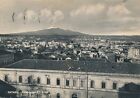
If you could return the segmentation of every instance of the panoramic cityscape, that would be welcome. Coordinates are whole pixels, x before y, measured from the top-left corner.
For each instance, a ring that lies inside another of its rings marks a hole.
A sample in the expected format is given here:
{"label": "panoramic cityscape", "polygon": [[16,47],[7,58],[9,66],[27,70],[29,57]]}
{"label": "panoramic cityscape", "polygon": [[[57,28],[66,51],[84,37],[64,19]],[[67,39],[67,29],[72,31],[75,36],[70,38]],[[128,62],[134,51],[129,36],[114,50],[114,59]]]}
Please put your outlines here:
{"label": "panoramic cityscape", "polygon": [[105,1],[97,0],[8,0],[0,0],[0,13],[1,11],[0,20],[0,98],[140,98],[140,33],[139,29],[140,23],[139,18],[140,14],[138,13],[140,9],[139,7],[140,1],[138,0],[103,0]]}
{"label": "panoramic cityscape", "polygon": [[[34,36],[32,32],[16,34],[5,34],[0,36],[0,67],[1,65],[0,72],[1,85],[3,89],[0,94],[2,97],[22,98],[70,98],[135,98],[140,98],[140,84],[140,46],[139,36],[104,36],[90,35],[78,33],[74,33],[74,31],[66,30],[58,28],[52,28],[48,29],[34,32]],[[50,34],[46,32],[54,32]],[[59,35],[62,33],[64,35]],[[59,32],[60,34],[56,33]],[[66,34],[69,33],[69,35]]]}

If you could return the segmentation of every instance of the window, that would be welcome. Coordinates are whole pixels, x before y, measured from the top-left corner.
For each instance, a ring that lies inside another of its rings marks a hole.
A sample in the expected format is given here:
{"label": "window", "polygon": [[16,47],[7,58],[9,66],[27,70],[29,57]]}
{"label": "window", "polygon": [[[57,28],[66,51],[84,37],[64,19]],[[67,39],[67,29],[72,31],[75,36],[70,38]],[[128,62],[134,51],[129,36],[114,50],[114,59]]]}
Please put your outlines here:
{"label": "window", "polygon": [[32,76],[29,76],[28,79],[28,83],[31,84],[32,82]]}
{"label": "window", "polygon": [[84,80],[81,80],[81,87],[84,87]]}
{"label": "window", "polygon": [[69,86],[69,80],[67,78],[66,82],[66,86]]}
{"label": "window", "polygon": [[47,85],[50,85],[50,78],[47,78]]}
{"label": "window", "polygon": [[60,98],[60,93],[57,93],[56,98]]}
{"label": "window", "polygon": [[94,88],[94,81],[92,79],[90,82],[90,88]]}
{"label": "window", "polygon": [[106,88],[106,83],[104,82],[102,82],[101,86],[103,89]]}
{"label": "window", "polygon": [[117,83],[114,82],[113,85],[113,89],[117,89]]}
{"label": "window", "polygon": [[60,80],[61,79],[57,78],[56,83],[56,85],[60,85]]}
{"label": "window", "polygon": [[19,76],[19,83],[22,83],[22,76]]}
{"label": "window", "polygon": [[5,75],[4,80],[6,82],[8,82],[8,75]]}
{"label": "window", "polygon": [[73,81],[73,85],[75,88],[76,84],[77,84],[75,78]]}
{"label": "window", "polygon": [[72,94],[72,98],[78,98],[77,94]]}
{"label": "window", "polygon": [[40,84],[41,80],[39,76],[37,79],[37,84]]}

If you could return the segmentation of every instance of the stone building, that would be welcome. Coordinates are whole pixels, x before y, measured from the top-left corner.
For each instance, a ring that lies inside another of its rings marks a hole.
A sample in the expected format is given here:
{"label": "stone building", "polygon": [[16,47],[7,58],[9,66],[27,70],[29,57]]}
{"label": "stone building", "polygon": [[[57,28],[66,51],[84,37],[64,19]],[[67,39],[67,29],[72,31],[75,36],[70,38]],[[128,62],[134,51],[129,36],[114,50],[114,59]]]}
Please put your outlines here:
{"label": "stone building", "polygon": [[140,47],[131,47],[130,49],[129,47],[128,54],[128,58],[135,59],[139,59],[140,61]]}
{"label": "stone building", "polygon": [[[127,85],[132,84],[139,85],[140,83],[140,65],[136,64],[126,63],[112,63],[107,61],[101,60],[95,59],[97,60],[87,61],[52,61],[32,59],[25,59],[9,65],[4,67],[5,68],[0,68],[0,80],[11,85],[16,88],[16,93],[18,98],[140,98],[140,92],[139,88],[132,85],[126,87],[124,86]],[[8,91],[8,94],[13,93],[12,91]],[[131,87],[132,86],[133,89],[130,89]]]}

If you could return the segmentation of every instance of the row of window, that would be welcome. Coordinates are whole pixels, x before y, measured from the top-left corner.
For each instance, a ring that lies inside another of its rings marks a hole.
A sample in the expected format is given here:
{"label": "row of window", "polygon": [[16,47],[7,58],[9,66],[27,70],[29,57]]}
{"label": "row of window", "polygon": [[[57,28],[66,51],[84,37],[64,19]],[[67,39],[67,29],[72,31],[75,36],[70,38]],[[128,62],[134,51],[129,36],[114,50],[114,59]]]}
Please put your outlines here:
{"label": "row of window", "polygon": [[[78,98],[78,95],[75,93],[74,92],[71,96],[71,98]],[[61,94],[59,93],[57,93],[55,98],[62,98]],[[48,95],[51,96],[50,92]],[[48,97],[46,98],[50,98],[52,97]],[[39,95],[38,97],[40,97]]]}
{"label": "row of window", "polygon": [[[29,76],[27,80],[28,82],[28,84],[34,84],[32,83],[36,82],[34,83],[41,84],[41,81],[40,76],[39,78],[38,76],[36,81],[37,82],[33,81],[33,77],[31,76]],[[95,83],[94,80],[90,80],[90,88],[94,88],[95,87]],[[56,81],[56,85],[58,86],[62,85],[61,84],[60,78],[57,78]],[[70,85],[70,80],[68,79],[65,80],[65,84],[68,88]],[[101,82],[101,88],[104,89],[106,88],[106,82]],[[115,82],[113,82],[112,87],[112,89],[117,89],[117,83]],[[83,81],[82,79],[80,82],[80,87],[84,87],[85,83],[84,79]],[[18,78],[19,83],[23,83],[23,78],[24,77],[20,76]],[[49,85],[51,84],[50,78],[48,77],[47,76],[46,84]],[[77,85],[77,80],[75,79],[73,79],[73,87],[76,87]],[[5,79],[4,79],[7,83],[8,81],[8,75],[5,75]]]}

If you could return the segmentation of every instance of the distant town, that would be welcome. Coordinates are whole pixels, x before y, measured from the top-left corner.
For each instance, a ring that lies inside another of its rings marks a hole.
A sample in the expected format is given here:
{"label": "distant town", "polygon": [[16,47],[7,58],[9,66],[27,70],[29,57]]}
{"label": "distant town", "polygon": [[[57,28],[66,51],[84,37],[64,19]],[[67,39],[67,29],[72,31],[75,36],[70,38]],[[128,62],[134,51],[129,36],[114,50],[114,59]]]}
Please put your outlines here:
{"label": "distant town", "polygon": [[[140,45],[139,36],[109,36],[89,35],[78,33],[71,33],[74,31],[68,31],[61,29],[51,29],[47,30],[39,31],[34,33],[27,32],[29,33],[10,34],[0,35],[0,88],[1,86],[0,94],[0,98],[139,98],[140,96],[140,79]],[[52,32],[50,34],[44,32]]]}
{"label": "distant town", "polygon": [[127,40],[129,36],[124,36],[124,39],[119,39],[121,38],[119,36],[112,40],[111,37],[112,36],[108,36],[80,35],[45,35],[1,35],[0,38],[0,63],[1,65],[6,64],[12,63],[23,59],[36,59],[55,60],[84,60],[103,59],[111,62],[122,63],[128,62],[131,63],[140,63],[140,41],[134,41],[128,40],[130,41],[125,40],[126,38]]}

